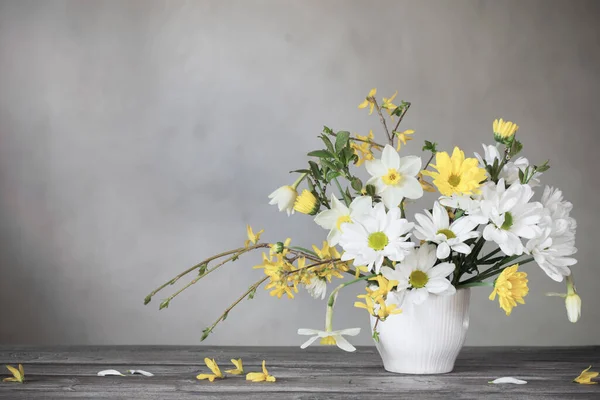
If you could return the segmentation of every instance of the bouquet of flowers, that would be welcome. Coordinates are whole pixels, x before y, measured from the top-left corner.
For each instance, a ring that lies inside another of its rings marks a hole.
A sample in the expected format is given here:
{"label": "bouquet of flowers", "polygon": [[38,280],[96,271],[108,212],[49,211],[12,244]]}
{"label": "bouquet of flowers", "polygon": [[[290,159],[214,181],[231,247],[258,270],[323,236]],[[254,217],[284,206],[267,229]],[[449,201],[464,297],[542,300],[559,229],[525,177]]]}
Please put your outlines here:
{"label": "bouquet of flowers", "polygon": [[[454,147],[451,153],[438,151],[437,144],[426,140],[421,150],[429,154],[425,164],[418,155],[401,155],[414,134],[413,130],[398,130],[411,104],[404,101],[394,105],[395,94],[378,102],[374,88],[358,107],[376,112],[385,136],[385,144],[375,138],[372,130],[365,136],[324,127],[320,137],[324,148],[308,152],[309,159],[306,167],[291,172],[298,175],[293,183],[279,188],[269,195],[270,203],[289,216],[296,212],[314,217],[314,222],[329,232],[321,246],[313,245],[311,249],[291,245],[291,239],[272,243],[259,241],[263,230],[256,232],[248,225],[245,246],[209,257],[159,287],[146,297],[145,305],[160,291],[188,275],[195,275],[188,283],[160,303],[160,309],[167,308],[174,297],[221,267],[254,250],[262,251],[262,263],[253,267],[264,271],[264,275],[226,309],[214,323],[203,331],[202,340],[206,339],[240,301],[253,298],[263,283],[271,296],[293,298],[302,286],[315,298],[325,299],[328,294],[325,330],[299,329],[298,334],[312,336],[300,347],[305,348],[318,339],[323,344],[335,345],[348,352],[356,349],[343,337],[358,335],[360,328],[334,330],[332,326],[333,309],[340,289],[359,282],[365,283],[366,289],[354,306],[366,310],[375,320],[372,337],[378,341],[377,323],[395,314],[412,312],[430,296],[453,296],[457,289],[478,286],[491,286],[490,301],[498,298],[500,307],[509,315],[517,304],[523,304],[529,289],[527,274],[521,267],[533,261],[553,280],[560,282],[566,277],[567,293],[554,295],[565,298],[569,321],[577,322],[581,311],[581,301],[575,289],[570,268],[574,263],[576,222],[570,215],[572,204],[564,200],[562,191],[546,186],[539,201],[533,200],[534,190],[549,167],[548,161],[535,166],[522,156],[523,145],[516,137],[518,127],[515,123],[498,119],[493,122],[494,145],[483,145],[483,153],[468,158],[460,148]],[[423,196],[424,191],[439,192],[440,196],[411,222],[406,219],[405,209]],[[343,280],[330,291],[328,286],[335,279]],[[482,255],[485,244],[494,246]]]}

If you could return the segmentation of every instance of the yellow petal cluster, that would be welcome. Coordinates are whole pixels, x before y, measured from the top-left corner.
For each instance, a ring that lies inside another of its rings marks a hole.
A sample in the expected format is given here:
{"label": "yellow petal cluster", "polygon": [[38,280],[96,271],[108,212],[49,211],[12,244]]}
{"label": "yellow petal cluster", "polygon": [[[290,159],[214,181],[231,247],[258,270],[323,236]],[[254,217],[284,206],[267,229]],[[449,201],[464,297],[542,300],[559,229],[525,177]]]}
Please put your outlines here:
{"label": "yellow petal cluster", "polygon": [[518,271],[519,265],[517,264],[512,265],[512,266],[505,268],[496,280],[493,291],[489,297],[493,302],[498,294],[500,307],[505,311],[508,317],[511,313],[513,308],[517,306],[517,304],[525,304],[524,299],[523,299],[528,293],[529,289],[527,285],[528,281],[527,277],[527,273]]}
{"label": "yellow petal cluster", "polygon": [[478,166],[478,160],[475,158],[465,158],[464,152],[455,146],[451,158],[447,152],[438,152],[436,155],[436,164],[431,166],[437,170],[437,172],[423,170],[422,174],[433,178],[433,183],[442,195],[449,196],[454,194],[463,195],[469,195],[477,193],[481,184],[486,178],[486,171]]}
{"label": "yellow petal cluster", "polygon": [[[344,262],[340,261],[336,261],[326,264],[321,265],[310,269],[309,273],[322,279],[326,279],[330,283],[333,276],[334,277],[342,279],[343,275],[341,274],[349,270],[348,265]],[[324,241],[321,250],[315,245],[311,246],[321,260],[338,259],[341,257],[339,251],[334,247],[330,247],[327,241]]]}
{"label": "yellow petal cluster", "polygon": [[375,96],[377,91],[376,88],[372,88],[369,93],[365,99],[358,107],[359,109],[363,109],[369,107],[369,114],[370,116],[373,112],[374,107],[375,103]]}
{"label": "yellow petal cluster", "polygon": [[589,371],[592,367],[593,366],[589,366],[589,367],[582,371],[580,375],[572,381],[581,384],[596,384],[599,382],[591,381],[591,379],[598,377],[599,373],[600,372]]}
{"label": "yellow petal cluster", "polygon": [[254,233],[252,227],[249,225],[247,225],[247,235],[248,239],[245,242],[245,247],[248,248],[250,244],[256,244],[259,240],[262,233],[264,233],[264,229],[259,231],[256,233]]}
{"label": "yellow petal cluster", "polygon": [[23,383],[25,379],[25,375],[23,366],[20,363],[17,368],[7,365],[6,366],[7,369],[12,373],[13,377],[8,377],[3,379],[3,382],[16,382]]}
{"label": "yellow petal cluster", "polygon": [[276,378],[268,373],[268,371],[266,368],[266,362],[267,361],[263,360],[262,365],[262,372],[252,372],[247,374],[246,376],[246,380],[254,382],[275,382]]}
{"label": "yellow petal cluster", "polygon": [[[280,298],[285,294],[289,298],[294,299],[294,293],[298,293],[299,274],[292,273],[297,269],[280,253],[276,254],[273,256],[268,256],[263,252],[262,259],[262,264],[254,266],[255,269],[262,268],[267,276],[269,276],[269,282],[265,287],[266,290],[271,290],[270,295]],[[298,259],[298,265],[303,267],[305,262],[304,258]]]}
{"label": "yellow petal cluster", "polygon": [[386,109],[389,115],[392,116],[392,121],[393,119],[392,113],[398,106],[393,103],[393,101],[397,95],[398,94],[397,90],[390,98],[387,98],[383,97],[383,102],[381,108]]}
{"label": "yellow petal cluster", "polygon": [[212,382],[216,379],[220,379],[224,378],[224,377],[219,367],[215,361],[214,359],[206,358],[205,357],[204,361],[207,366],[212,372],[212,374],[200,374],[195,377],[199,380],[202,380],[207,379],[211,382]]}

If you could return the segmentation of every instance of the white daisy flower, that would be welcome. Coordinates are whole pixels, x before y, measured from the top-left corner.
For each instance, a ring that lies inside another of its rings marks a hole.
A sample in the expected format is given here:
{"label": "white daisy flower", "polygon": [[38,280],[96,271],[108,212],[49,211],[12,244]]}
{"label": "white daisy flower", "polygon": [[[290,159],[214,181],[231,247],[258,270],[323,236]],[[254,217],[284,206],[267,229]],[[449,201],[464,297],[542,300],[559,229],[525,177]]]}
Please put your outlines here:
{"label": "white daisy flower", "polygon": [[492,184],[486,185],[482,188],[481,210],[483,215],[489,219],[490,223],[484,228],[483,234],[484,240],[496,242],[506,255],[522,255],[524,248],[520,238],[532,239],[541,235],[542,231],[537,225],[541,221],[544,214],[542,204],[538,202],[529,202],[533,195],[533,191],[529,185],[513,184],[506,190],[504,180],[500,179],[497,185]]}
{"label": "white daisy flower", "polygon": [[316,299],[321,298],[322,301],[325,298],[327,289],[327,284],[325,280],[315,276],[311,278],[310,283],[305,286],[307,290],[312,297]]}
{"label": "white daisy flower", "polygon": [[445,208],[436,201],[433,206],[433,213],[424,209],[425,215],[419,213],[415,214],[415,218],[420,225],[415,226],[415,238],[422,240],[432,242],[437,244],[437,259],[446,259],[450,254],[450,250],[463,254],[470,254],[471,250],[470,246],[464,243],[467,239],[477,238],[480,233],[474,230],[478,225],[478,222],[468,217],[461,217],[450,224],[449,220],[449,216]]}
{"label": "white daisy flower", "polygon": [[357,349],[345,339],[342,335],[355,336],[360,333],[360,328],[352,328],[335,331],[326,331],[311,329],[304,329],[302,328],[297,330],[299,335],[314,335],[301,345],[301,349],[304,349],[310,345],[319,338],[321,338],[320,343],[326,345],[336,345],[341,349],[348,352],[352,352]]}
{"label": "white daisy flower", "polygon": [[316,215],[314,221],[320,226],[325,229],[330,229],[327,239],[330,246],[338,245],[341,234],[341,226],[345,223],[353,223],[356,218],[369,212],[372,208],[372,198],[369,196],[364,196],[356,197],[351,203],[349,207],[339,201],[335,195],[331,195],[331,209],[325,210]]}
{"label": "white daisy flower", "polygon": [[[460,195],[454,194],[451,196],[441,196],[438,201],[442,205],[446,207],[462,210],[470,219],[480,224],[486,224],[489,222],[487,218],[482,215],[480,206],[481,198],[481,194],[470,195]],[[486,182],[482,187],[488,184]]]}
{"label": "white daisy flower", "polygon": [[394,269],[387,267],[381,267],[381,273],[386,279],[398,281],[397,290],[389,292],[395,296],[393,301],[401,301],[403,309],[410,310],[412,306],[421,304],[428,298],[430,294],[441,295],[455,295],[456,289],[447,278],[455,269],[455,265],[451,263],[446,262],[435,265],[437,259],[435,246],[431,245],[424,245],[417,249],[412,249],[405,259],[396,265]]}
{"label": "white daisy flower", "polygon": [[[499,177],[505,180],[505,183],[509,186],[515,183],[520,183],[519,171],[524,171],[531,165],[526,157],[520,157],[513,161],[510,161],[505,164],[500,172]],[[479,161],[480,165],[483,169],[488,165],[494,165],[496,160],[501,161],[502,157],[497,147],[493,145],[488,145],[482,144],[484,151],[484,157],[475,152],[475,156]],[[532,187],[540,186],[540,178],[543,173],[536,172],[529,181],[528,184]]]}
{"label": "white daisy flower", "polygon": [[383,202],[388,209],[398,206],[405,197],[411,199],[417,199],[423,196],[423,190],[419,182],[416,177],[421,169],[422,163],[420,157],[414,156],[400,157],[394,148],[388,144],[383,150],[381,159],[369,160],[364,163],[368,173],[373,177],[367,181],[367,185],[374,185],[376,188],[376,193],[382,197]]}
{"label": "white daisy flower", "polygon": [[527,252],[533,256],[536,262],[550,278],[558,282],[562,281],[564,276],[569,276],[571,272],[569,267],[577,263],[577,260],[571,257],[577,252],[575,244],[576,221],[569,216],[572,209],[572,203],[563,200],[562,191],[546,186],[541,201],[547,214],[542,220],[540,224],[543,230],[541,235],[532,239],[527,242],[526,247]]}
{"label": "white daisy flower", "polygon": [[378,273],[385,257],[393,261],[401,261],[415,244],[406,240],[410,237],[410,233],[415,223],[410,223],[405,219],[401,218],[399,208],[395,207],[386,212],[383,204],[378,202],[369,213],[357,218],[353,224],[343,224],[342,233],[339,242],[344,251],[341,260],[346,261],[353,260],[354,265],[364,265]]}

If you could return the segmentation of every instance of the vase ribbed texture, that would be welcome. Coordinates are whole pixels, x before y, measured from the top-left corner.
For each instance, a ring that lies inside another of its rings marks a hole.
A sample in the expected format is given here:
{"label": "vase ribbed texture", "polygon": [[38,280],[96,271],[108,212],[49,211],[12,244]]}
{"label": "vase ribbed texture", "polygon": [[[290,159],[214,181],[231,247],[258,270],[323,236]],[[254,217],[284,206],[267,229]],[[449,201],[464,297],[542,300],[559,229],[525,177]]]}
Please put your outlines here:
{"label": "vase ribbed texture", "polygon": [[[383,322],[379,322],[377,329],[379,333],[379,342],[375,344],[383,360],[384,368],[388,371],[397,373],[418,374],[431,374],[446,373],[452,371],[456,359],[464,343],[469,323],[470,289],[461,289],[451,296],[442,296],[430,295],[426,301],[409,312],[390,316]],[[371,327],[376,320],[371,316]]]}

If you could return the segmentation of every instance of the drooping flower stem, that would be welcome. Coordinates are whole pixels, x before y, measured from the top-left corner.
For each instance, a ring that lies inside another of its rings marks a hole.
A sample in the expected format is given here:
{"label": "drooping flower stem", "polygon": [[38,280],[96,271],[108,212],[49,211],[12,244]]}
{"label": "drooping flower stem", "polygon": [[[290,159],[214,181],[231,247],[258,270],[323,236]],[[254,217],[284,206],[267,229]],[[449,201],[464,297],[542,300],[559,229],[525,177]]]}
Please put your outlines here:
{"label": "drooping flower stem", "polygon": [[345,287],[361,281],[367,280],[376,276],[376,274],[373,274],[364,276],[358,278],[344,283],[335,288],[331,293],[328,299],[327,305],[326,316],[326,331],[330,332],[332,331],[332,327],[333,309],[338,293],[341,289]]}
{"label": "drooping flower stem", "polygon": [[347,195],[342,188],[337,178],[334,178],[334,181],[337,187],[341,194],[343,199],[346,206],[349,207],[352,200],[353,199],[349,199]]}

